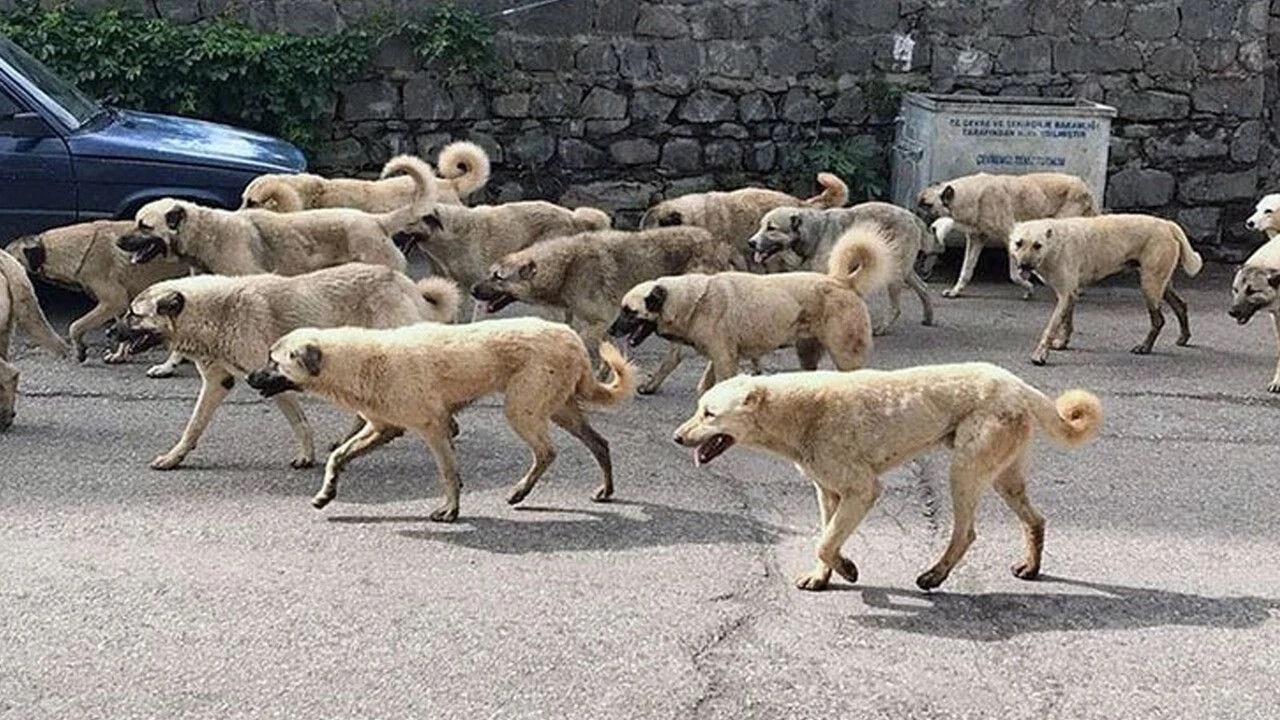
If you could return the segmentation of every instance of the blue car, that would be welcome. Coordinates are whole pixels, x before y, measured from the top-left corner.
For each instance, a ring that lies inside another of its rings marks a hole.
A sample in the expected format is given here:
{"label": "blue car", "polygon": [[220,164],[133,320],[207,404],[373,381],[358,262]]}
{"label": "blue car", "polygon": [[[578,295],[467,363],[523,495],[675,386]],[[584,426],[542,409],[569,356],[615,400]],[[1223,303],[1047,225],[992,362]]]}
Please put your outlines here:
{"label": "blue car", "polygon": [[160,197],[178,197],[217,207],[237,208],[244,185],[262,173],[299,172],[306,168],[306,158],[296,146],[278,138],[218,124],[184,118],[115,109],[98,104],[5,37],[0,37],[0,245],[14,237],[80,221],[131,217],[139,206]]}

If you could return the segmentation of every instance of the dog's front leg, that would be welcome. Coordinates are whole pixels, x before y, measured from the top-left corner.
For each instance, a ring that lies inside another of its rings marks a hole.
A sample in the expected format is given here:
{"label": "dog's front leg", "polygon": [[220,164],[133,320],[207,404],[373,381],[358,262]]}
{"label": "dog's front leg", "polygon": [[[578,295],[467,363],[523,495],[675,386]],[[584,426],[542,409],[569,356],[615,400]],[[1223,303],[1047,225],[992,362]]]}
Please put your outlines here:
{"label": "dog's front leg", "polygon": [[[83,316],[72,322],[69,328],[69,335],[73,352],[78,362],[84,362],[87,356],[87,348],[84,342],[84,337],[90,330],[104,325],[117,316],[128,307],[127,302],[117,302],[113,297],[106,300],[100,299],[97,305]],[[128,347],[123,342],[121,347]],[[107,357],[103,360],[110,362]]]}
{"label": "dog's front leg", "polygon": [[202,385],[196,405],[179,441],[170,451],[155,458],[151,464],[152,469],[165,470],[177,467],[189,452],[195,448],[200,437],[211,420],[216,409],[229,393],[234,384],[234,378],[221,367],[209,367],[199,363],[198,367],[202,380]]}
{"label": "dog's front leg", "polygon": [[276,405],[285,417],[291,428],[298,443],[298,451],[289,464],[295,469],[311,468],[315,462],[314,437],[312,430],[295,397],[290,394],[283,394],[275,397]]}
{"label": "dog's front leg", "polygon": [[[817,548],[817,560],[827,568],[827,578],[832,570],[851,583],[857,583],[858,570],[855,564],[841,553],[842,546],[865,517],[880,495],[882,488],[880,481],[868,468],[853,467],[843,471],[844,475],[835,483],[820,481],[830,485],[833,493],[837,495],[837,500],[824,527]],[[802,587],[798,577],[796,586]]]}
{"label": "dog's front leg", "polygon": [[155,379],[160,379],[172,377],[175,373],[178,366],[182,364],[185,360],[184,356],[176,352],[171,352],[163,363],[153,366],[146,371],[146,376]]}
{"label": "dog's front leg", "polygon": [[1031,363],[1038,365],[1045,365],[1049,350],[1061,322],[1071,303],[1074,292],[1064,292],[1058,291],[1056,306],[1037,346],[1031,355]]}
{"label": "dog's front leg", "polygon": [[1067,306],[1055,330],[1053,338],[1051,342],[1051,348],[1055,350],[1060,350],[1065,349],[1068,345],[1073,332],[1074,312],[1078,297],[1078,292],[1074,292],[1069,295],[1067,302]]}
{"label": "dog's front leg", "polygon": [[[805,590],[821,590],[827,588],[832,572],[832,568],[822,561],[818,561],[812,571],[808,573],[797,575],[793,580],[796,587]],[[838,494],[828,490],[816,482],[814,483],[820,515],[820,528],[825,530],[841,499]]]}
{"label": "dog's front leg", "polygon": [[459,499],[461,482],[447,428],[448,424],[447,420],[440,420],[418,429],[429,449],[436,463],[445,497],[444,504],[430,514],[429,519],[436,522],[453,522],[457,518],[459,511]]}
{"label": "dog's front leg", "polygon": [[668,343],[668,348],[660,364],[643,384],[636,391],[641,394],[648,395],[655,393],[668,376],[679,366],[682,360],[682,350],[676,343]]}
{"label": "dog's front leg", "polygon": [[1278,354],[1276,370],[1271,383],[1268,388],[1268,391],[1274,393],[1280,393],[1280,311],[1271,311],[1273,321],[1273,325],[1277,343],[1277,352]]}
{"label": "dog's front leg", "polygon": [[966,243],[965,254],[959,276],[954,286],[941,294],[945,297],[950,298],[958,297],[971,280],[975,270],[983,246],[975,236],[975,231],[965,231]]}
{"label": "dog's front leg", "polygon": [[361,429],[336,448],[329,456],[326,463],[324,481],[321,489],[312,500],[312,505],[317,509],[323,508],[336,497],[337,477],[350,461],[390,441],[402,433],[402,429],[383,426],[368,421]]}

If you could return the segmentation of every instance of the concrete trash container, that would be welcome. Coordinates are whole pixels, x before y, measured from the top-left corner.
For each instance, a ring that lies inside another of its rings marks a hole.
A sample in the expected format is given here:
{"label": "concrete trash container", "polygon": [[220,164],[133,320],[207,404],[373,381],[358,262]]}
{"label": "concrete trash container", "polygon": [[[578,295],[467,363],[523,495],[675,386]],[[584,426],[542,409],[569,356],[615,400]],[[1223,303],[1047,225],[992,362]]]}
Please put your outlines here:
{"label": "concrete trash container", "polygon": [[1036,172],[1060,172],[1080,176],[1093,192],[1099,208],[1104,202],[1112,117],[1116,116],[1115,108],[1078,98],[1004,97],[910,93],[903,97],[892,154],[891,200],[905,208],[915,208],[917,193],[930,184],[974,173],[1021,174]]}

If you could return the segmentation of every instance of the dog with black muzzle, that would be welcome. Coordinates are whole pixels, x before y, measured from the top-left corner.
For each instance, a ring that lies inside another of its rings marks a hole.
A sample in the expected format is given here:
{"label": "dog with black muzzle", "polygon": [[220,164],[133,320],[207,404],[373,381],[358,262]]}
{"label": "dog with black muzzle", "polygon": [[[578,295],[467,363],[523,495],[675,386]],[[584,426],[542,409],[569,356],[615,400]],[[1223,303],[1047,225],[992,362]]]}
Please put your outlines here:
{"label": "dog with black muzzle", "polygon": [[[276,339],[299,327],[362,326],[380,328],[395,327],[428,321],[447,322],[456,312],[461,293],[451,281],[432,277],[416,283],[402,274],[385,267],[352,263],[289,278],[273,274],[241,276],[200,275],[157,283],[134,299],[129,311],[113,330],[113,335],[136,353],[162,343],[195,361],[203,383],[195,409],[179,441],[170,451],[155,458],[150,466],[161,471],[177,467],[194,448],[215,411],[234,386],[235,379],[258,367]],[[274,398],[297,438],[298,450],[291,463],[294,468],[308,467],[314,463],[314,443],[311,429],[295,399],[287,393]]]}
{"label": "dog with black muzzle", "polygon": [[[1267,242],[1252,254],[1234,276],[1232,287],[1232,305],[1227,313],[1241,325],[1248,323],[1256,313],[1265,310],[1271,314],[1277,342],[1277,351],[1280,356],[1280,238]],[[1280,359],[1278,357],[1276,370],[1267,391],[1273,393],[1280,393]]]}
{"label": "dog with black muzzle", "polygon": [[738,373],[742,358],[757,362],[764,356],[780,348],[795,347],[802,369],[815,370],[824,349],[839,370],[848,371],[863,367],[871,347],[871,322],[863,297],[895,275],[894,254],[877,225],[865,224],[848,229],[831,253],[828,274],[801,272],[762,275],[738,272],[691,274],[660,278],[637,285],[623,297],[619,314],[608,331],[615,337],[626,337],[627,344],[635,348],[654,332],[667,340],[692,346],[711,361],[698,385],[699,394]]}
{"label": "dog with black muzzle", "polygon": [[12,333],[15,328],[20,328],[38,345],[61,357],[68,357],[71,351],[67,343],[61,339],[50,325],[39,304],[33,287],[23,267],[16,259],[5,252],[0,250],[0,431],[9,428],[14,418],[19,372],[8,360]]}
{"label": "dog with black muzzle", "polygon": [[[625,294],[638,284],[661,277],[696,272],[715,273],[733,268],[734,251],[700,228],[683,226],[637,231],[598,231],[547,240],[506,256],[491,266],[488,276],[471,287],[472,297],[485,303],[491,313],[517,301],[566,310],[582,327],[581,332],[589,349],[603,341]],[[658,370],[637,390],[643,394],[653,393],[667,375],[680,363],[679,346],[672,345]]]}
{"label": "dog with black muzzle", "polygon": [[487,395],[502,394],[506,421],[533,452],[533,464],[507,497],[510,504],[522,502],[557,456],[548,434],[552,422],[586,445],[602,471],[603,481],[591,499],[600,502],[610,500],[614,490],[609,443],[589,425],[583,405],[615,405],[631,395],[634,370],[611,344],[603,344],[599,352],[614,376],[608,384],[593,378],[587,353],[582,341],[569,327],[535,318],[512,318],[454,326],[424,324],[389,330],[345,328],[295,330],[277,341],[270,350],[268,365],[250,376],[249,383],[268,397],[295,390],[313,393],[359,415],[368,423],[328,457],[323,486],[311,503],[321,509],[336,497],[338,476],[349,461],[372,450],[409,429],[422,436],[435,459],[446,502],[429,515],[432,521],[451,522],[458,517],[461,480],[448,432],[454,413]]}

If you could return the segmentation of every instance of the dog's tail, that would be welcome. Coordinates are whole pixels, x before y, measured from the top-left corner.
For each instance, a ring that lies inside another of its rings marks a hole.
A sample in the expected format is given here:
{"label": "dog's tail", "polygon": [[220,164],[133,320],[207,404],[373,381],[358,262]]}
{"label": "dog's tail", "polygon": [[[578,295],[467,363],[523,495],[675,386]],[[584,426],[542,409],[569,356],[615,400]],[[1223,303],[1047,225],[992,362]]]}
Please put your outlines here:
{"label": "dog's tail", "polygon": [[589,231],[606,230],[612,227],[612,218],[604,211],[591,207],[579,207],[572,211],[574,226],[581,231]]}
{"label": "dog's tail", "polygon": [[456,316],[461,305],[462,295],[457,283],[450,279],[440,276],[430,276],[419,280],[416,284],[419,292],[425,301],[433,307],[435,321],[445,323],[451,322]]}
{"label": "dog's tail", "polygon": [[242,194],[242,209],[260,207],[272,209],[277,212],[286,213],[298,212],[307,209],[300,193],[281,175],[270,174],[257,177],[248,184]]}
{"label": "dog's tail", "polygon": [[384,165],[380,177],[384,179],[400,176],[408,176],[413,180],[415,187],[413,202],[413,208],[419,208],[435,203],[438,195],[438,181],[432,168],[427,162],[416,156],[406,154],[393,157]]}
{"label": "dog's tail", "polygon": [[589,367],[585,368],[576,388],[576,395],[580,400],[597,405],[615,405],[630,397],[634,393],[635,383],[636,367],[625,359],[616,346],[608,342],[602,342],[599,347],[599,352],[602,362],[612,370],[614,377],[612,381],[606,384],[597,380]]}
{"label": "dog's tail", "polygon": [[886,285],[898,271],[898,262],[888,240],[879,226],[873,223],[856,223],[842,234],[833,247],[828,263],[828,274],[840,281],[863,297]]}
{"label": "dog's tail", "polygon": [[437,167],[442,178],[451,183],[460,199],[484,187],[490,179],[491,171],[490,158],[483,148],[472,142],[461,141],[449,144],[440,151],[437,161]]}
{"label": "dog's tail", "polygon": [[61,357],[70,357],[71,351],[69,346],[50,325],[40,307],[30,280],[21,263],[6,252],[0,251],[0,276],[8,290],[0,290],[8,293],[17,325],[33,340],[39,345]]}
{"label": "dog's tail", "polygon": [[1030,395],[1030,408],[1040,426],[1057,442],[1074,447],[1088,442],[1096,436],[1103,422],[1103,409],[1100,400],[1093,394],[1084,390],[1069,390],[1060,395],[1055,401],[1027,384],[1027,391]]}
{"label": "dog's tail", "polygon": [[817,183],[823,189],[819,194],[804,201],[803,205],[822,209],[837,208],[845,206],[849,199],[849,190],[847,184],[834,174],[824,172],[817,175]]}
{"label": "dog's tail", "polygon": [[1182,268],[1188,276],[1193,277],[1199,273],[1203,266],[1203,260],[1199,253],[1193,249],[1185,233],[1181,227],[1175,223],[1171,222],[1175,235],[1179,242],[1180,246],[1180,259]]}

